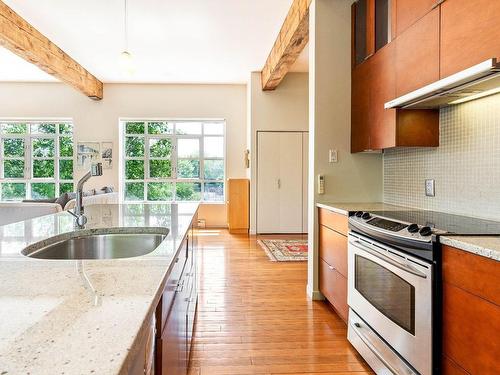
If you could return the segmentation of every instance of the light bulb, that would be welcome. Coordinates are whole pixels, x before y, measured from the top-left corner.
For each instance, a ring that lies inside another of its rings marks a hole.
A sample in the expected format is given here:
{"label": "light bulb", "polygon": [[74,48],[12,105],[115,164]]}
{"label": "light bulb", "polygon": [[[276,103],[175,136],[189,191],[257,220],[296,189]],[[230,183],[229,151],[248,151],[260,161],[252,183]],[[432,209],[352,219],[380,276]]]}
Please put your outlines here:
{"label": "light bulb", "polygon": [[121,53],[120,58],[120,63],[122,70],[126,73],[130,75],[133,75],[135,71],[135,65],[133,57],[129,52],[125,50]]}

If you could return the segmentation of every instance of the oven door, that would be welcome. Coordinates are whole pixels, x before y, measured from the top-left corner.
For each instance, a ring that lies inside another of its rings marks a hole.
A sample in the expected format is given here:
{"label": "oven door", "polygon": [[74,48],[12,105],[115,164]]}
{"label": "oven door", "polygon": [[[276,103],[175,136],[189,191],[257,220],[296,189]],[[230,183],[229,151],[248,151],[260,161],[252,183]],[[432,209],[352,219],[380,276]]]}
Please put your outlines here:
{"label": "oven door", "polygon": [[404,254],[393,248],[369,239],[361,235],[350,233],[348,249],[348,303],[351,308],[401,356],[422,375],[430,375],[432,371],[432,289],[433,265]]}

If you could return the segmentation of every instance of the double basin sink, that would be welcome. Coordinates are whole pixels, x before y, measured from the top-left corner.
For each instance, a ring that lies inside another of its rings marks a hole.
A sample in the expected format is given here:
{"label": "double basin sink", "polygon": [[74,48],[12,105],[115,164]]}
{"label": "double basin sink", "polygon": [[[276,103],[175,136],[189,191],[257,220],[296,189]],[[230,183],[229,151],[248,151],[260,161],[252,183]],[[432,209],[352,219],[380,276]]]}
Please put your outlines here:
{"label": "double basin sink", "polygon": [[28,257],[40,259],[61,260],[100,259],[109,259],[128,258],[142,256],[150,253],[157,248],[169,233],[168,228],[112,228],[96,230],[78,231],[62,234],[33,244],[22,250],[21,253]]}

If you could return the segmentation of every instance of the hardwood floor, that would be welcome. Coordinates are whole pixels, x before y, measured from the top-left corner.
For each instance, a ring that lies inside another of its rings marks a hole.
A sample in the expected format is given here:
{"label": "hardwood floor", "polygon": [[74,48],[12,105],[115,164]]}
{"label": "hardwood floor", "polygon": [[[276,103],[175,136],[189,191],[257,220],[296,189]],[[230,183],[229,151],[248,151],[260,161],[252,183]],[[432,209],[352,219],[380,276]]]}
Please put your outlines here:
{"label": "hardwood floor", "polygon": [[280,262],[271,262],[257,244],[255,236],[231,235],[225,230],[200,230],[198,236],[201,262],[199,308],[189,375],[293,374],[298,375],[312,374],[359,375],[373,374],[346,339],[346,326],[325,302],[308,300],[306,294],[307,262],[284,263]]}

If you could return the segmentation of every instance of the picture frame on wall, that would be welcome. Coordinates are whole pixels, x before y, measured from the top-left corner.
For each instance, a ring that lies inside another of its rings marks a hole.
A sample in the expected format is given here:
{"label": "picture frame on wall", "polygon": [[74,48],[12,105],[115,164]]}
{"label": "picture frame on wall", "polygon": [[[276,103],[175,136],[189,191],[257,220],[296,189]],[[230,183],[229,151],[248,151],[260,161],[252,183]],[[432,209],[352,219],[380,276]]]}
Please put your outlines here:
{"label": "picture frame on wall", "polygon": [[102,142],[101,145],[101,157],[104,169],[112,169],[113,165],[112,158],[113,160],[113,143],[111,142]]}
{"label": "picture frame on wall", "polygon": [[100,142],[77,142],[77,168],[81,170],[90,168],[92,164],[98,162],[100,158]]}

